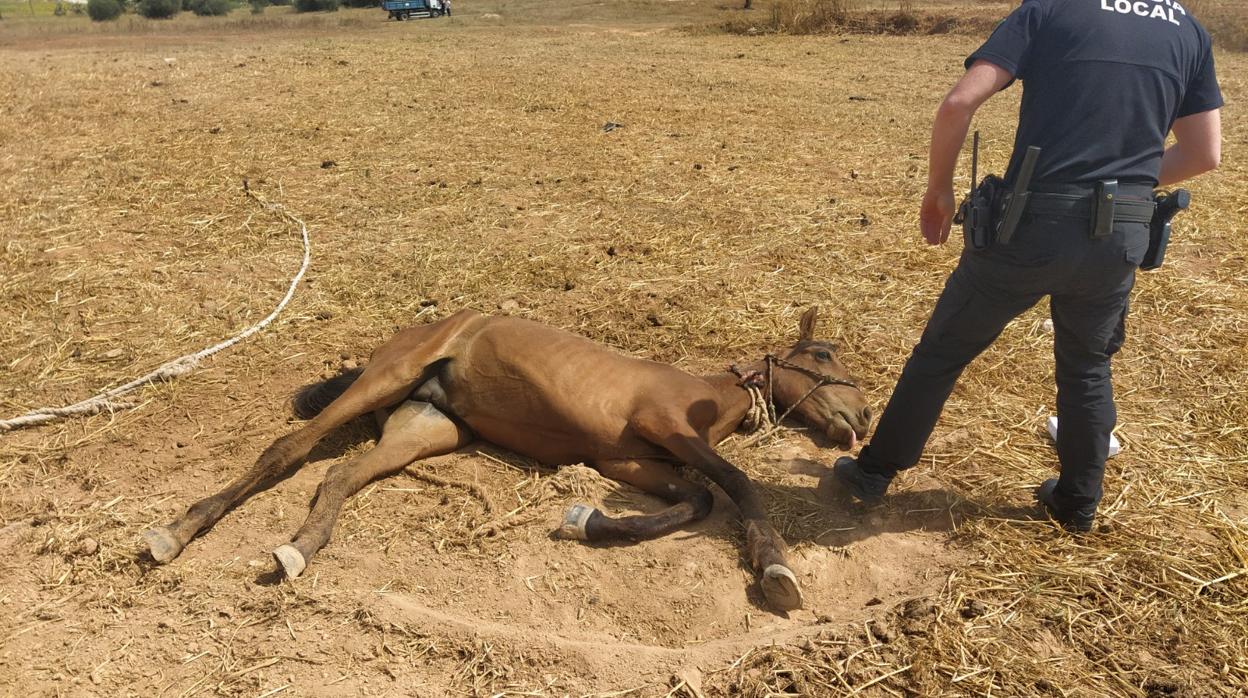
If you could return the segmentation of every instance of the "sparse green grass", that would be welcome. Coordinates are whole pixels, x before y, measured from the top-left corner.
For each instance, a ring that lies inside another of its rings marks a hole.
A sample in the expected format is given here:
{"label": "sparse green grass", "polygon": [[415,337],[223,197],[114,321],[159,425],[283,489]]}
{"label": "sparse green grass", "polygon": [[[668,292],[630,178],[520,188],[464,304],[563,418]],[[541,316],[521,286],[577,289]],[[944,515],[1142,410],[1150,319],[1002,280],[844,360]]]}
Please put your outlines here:
{"label": "sparse green grass", "polygon": [[45,0],[0,0],[0,16],[5,21],[46,17],[54,17],[56,3]]}
{"label": "sparse green grass", "polygon": [[[343,7],[336,13],[295,13],[292,6],[267,6],[263,13],[253,15],[248,11],[236,11],[225,17],[197,17],[188,11],[168,20],[152,21],[138,16],[131,10],[115,22],[93,23],[84,15],[53,16],[55,2],[36,0],[34,14],[22,3],[0,0],[5,22],[0,23],[0,46],[8,38],[70,36],[80,34],[194,34],[224,30],[232,32],[265,32],[279,30],[349,29],[386,23],[386,14],[377,7],[357,8]],[[727,14],[738,14],[733,1],[731,11],[720,0],[691,0],[676,3],[666,0],[603,1],[587,0],[456,0],[454,17],[428,21],[430,26],[563,25],[585,23],[619,26],[643,26],[693,24],[717,21]]]}
{"label": "sparse green grass", "polygon": [[6,11],[4,22],[0,22],[0,46],[23,40],[113,35],[117,36],[158,34],[163,36],[206,35],[223,31],[229,32],[262,33],[277,31],[353,30],[371,23],[385,22],[385,14],[376,8],[351,9],[343,7],[341,12],[296,14],[291,6],[267,6],[262,13],[253,14],[245,4],[225,16],[197,16],[191,12],[182,12],[170,19],[154,20],[144,18],[130,11],[113,21],[93,23],[85,14],[61,16],[43,15],[10,21]]}

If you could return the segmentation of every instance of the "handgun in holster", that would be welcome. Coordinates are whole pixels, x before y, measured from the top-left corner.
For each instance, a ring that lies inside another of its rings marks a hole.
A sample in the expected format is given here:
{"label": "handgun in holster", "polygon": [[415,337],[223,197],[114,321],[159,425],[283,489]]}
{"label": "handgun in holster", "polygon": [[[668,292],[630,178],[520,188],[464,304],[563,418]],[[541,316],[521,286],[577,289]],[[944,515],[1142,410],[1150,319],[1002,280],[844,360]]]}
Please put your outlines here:
{"label": "handgun in holster", "polygon": [[1191,193],[1183,188],[1172,192],[1158,192],[1154,197],[1156,208],[1150,226],[1150,235],[1149,246],[1139,268],[1145,270],[1153,270],[1162,266],[1172,229],[1172,220],[1181,211],[1189,208],[1191,201]]}

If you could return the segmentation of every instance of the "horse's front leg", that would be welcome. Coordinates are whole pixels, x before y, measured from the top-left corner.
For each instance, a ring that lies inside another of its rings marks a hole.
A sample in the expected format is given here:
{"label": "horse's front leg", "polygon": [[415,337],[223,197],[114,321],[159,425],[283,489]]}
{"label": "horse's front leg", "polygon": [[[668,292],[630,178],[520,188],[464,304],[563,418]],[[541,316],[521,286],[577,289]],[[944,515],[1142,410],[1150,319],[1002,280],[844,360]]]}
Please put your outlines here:
{"label": "horse's front leg", "polygon": [[472,431],[448,418],[429,403],[408,401],[398,406],[384,422],[382,436],[377,446],[356,460],[331,466],[318,490],[309,515],[290,543],[279,547],[272,552],[288,577],[297,577],[302,573],[311,557],[327,543],[345,501],[373,480],[395,474],[414,461],[451,452],[469,443],[473,438]]}
{"label": "horse's front leg", "polygon": [[690,466],[702,472],[720,487],[737,504],[745,524],[747,554],[753,569],[760,577],[760,587],[769,604],[780,612],[801,608],[802,600],[799,584],[787,560],[787,544],[770,523],[764,502],[755,485],[744,472],[720,456],[697,432],[678,410],[658,410],[650,414],[641,414],[633,425],[643,437],[664,448]]}
{"label": "horse's front leg", "polygon": [[620,540],[644,540],[658,537],[676,530],[689,523],[703,519],[712,511],[713,497],[706,487],[689,481],[679,475],[669,463],[643,459],[601,460],[592,466],[608,479],[629,484],[644,492],[670,502],[671,506],[654,514],[617,517],[610,517],[586,504],[575,504],[567,512],[564,523],[553,534],[558,538],[600,542]]}

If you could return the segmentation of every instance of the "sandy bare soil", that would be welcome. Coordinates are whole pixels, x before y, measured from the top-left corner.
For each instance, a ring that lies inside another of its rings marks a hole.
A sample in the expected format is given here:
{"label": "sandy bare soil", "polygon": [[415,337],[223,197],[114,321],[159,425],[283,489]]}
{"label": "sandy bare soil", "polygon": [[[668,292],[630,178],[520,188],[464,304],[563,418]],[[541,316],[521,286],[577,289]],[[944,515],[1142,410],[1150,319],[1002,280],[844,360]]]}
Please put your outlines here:
{"label": "sandy bare soil", "polygon": [[[387,23],[380,9],[295,21],[276,15],[214,27],[199,20],[79,31],[0,28],[0,418],[77,400],[235,333],[270,312],[300,262],[298,230],[244,195],[242,185],[308,221],[314,261],[292,304],[273,327],[176,381],[135,393],[135,409],[0,435],[0,693],[46,695],[1071,695],[1235,695],[1248,683],[1246,379],[1241,350],[1248,338],[1248,268],[1243,251],[1248,123],[1229,109],[1225,168],[1192,186],[1197,199],[1163,271],[1140,278],[1128,348],[1117,362],[1123,454],[1113,461],[1099,535],[1075,539],[1036,519],[1029,490],[1057,468],[1042,422],[1052,408],[1051,350],[1042,307],[1021,318],[965,376],[924,460],[883,508],[870,512],[837,500],[820,482],[838,453],[796,431],[754,447],[734,438],[721,451],[762,483],[773,517],[793,548],[808,603],[783,617],[763,609],[742,556],[736,510],[719,492],[712,517],[673,536],[629,546],[591,547],[549,538],[568,505],[587,500],[610,512],[653,511],[660,503],[578,465],[554,472],[490,447],[471,447],[370,486],[348,503],[333,539],[297,581],[277,576],[269,551],[293,535],[325,470],[369,448],[374,429],[362,421],[325,441],[301,471],[242,505],[166,567],[143,556],[138,535],[224,484],[293,424],[287,401],[297,387],[366,357],[397,328],[469,308],[531,317],[694,372],[712,372],[792,342],[802,309],[822,305],[823,332],[881,407],[961,246],[920,246],[916,223],[930,113],[977,39],[964,36],[736,36],[680,28],[738,11],[686,2],[669,18],[579,7],[577,17],[523,15],[525,3],[457,1],[455,21]],[[988,167],[1007,158],[1017,93],[992,101],[981,118]],[[1218,56],[1229,103],[1248,92],[1243,54]]]}

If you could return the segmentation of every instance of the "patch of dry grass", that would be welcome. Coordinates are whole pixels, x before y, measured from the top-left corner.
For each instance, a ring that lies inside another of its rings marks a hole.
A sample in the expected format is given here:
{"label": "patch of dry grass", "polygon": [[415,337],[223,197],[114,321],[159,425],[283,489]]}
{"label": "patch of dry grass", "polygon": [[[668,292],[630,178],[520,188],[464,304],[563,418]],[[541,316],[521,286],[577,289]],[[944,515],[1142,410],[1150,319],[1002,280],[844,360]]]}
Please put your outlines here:
{"label": "patch of dry grass", "polygon": [[757,13],[738,16],[716,25],[718,30],[734,34],[774,33],[796,35],[842,34],[848,33],[905,35],[910,34],[986,34],[1012,7],[994,2],[973,5],[941,1],[918,3],[908,0],[888,2],[884,0],[774,0],[759,6]]}
{"label": "patch of dry grass", "polygon": [[[1017,5],[993,0],[977,3],[937,0],[918,2],[907,0],[772,0],[755,4],[755,13],[745,13],[714,25],[717,30],[735,34],[775,33],[793,35],[865,33],[870,34],[959,34],[985,36]],[[1209,30],[1220,48],[1235,51],[1248,50],[1248,15],[1235,0],[1193,0],[1185,4]]]}
{"label": "patch of dry grass", "polygon": [[1225,50],[1242,51],[1248,50],[1248,14],[1242,4],[1231,0],[1188,0],[1182,4],[1186,11],[1195,16],[1210,33],[1218,47]]}
{"label": "patch of dry grass", "polygon": [[1230,2],[1223,3],[1209,6],[1207,13],[1197,15],[1209,30],[1217,46],[1226,50],[1243,51],[1248,51],[1248,13],[1243,6]]}
{"label": "patch of dry grass", "polygon": [[834,30],[843,26],[850,14],[849,0],[787,0],[772,4],[767,29],[792,34],[812,34]]}

